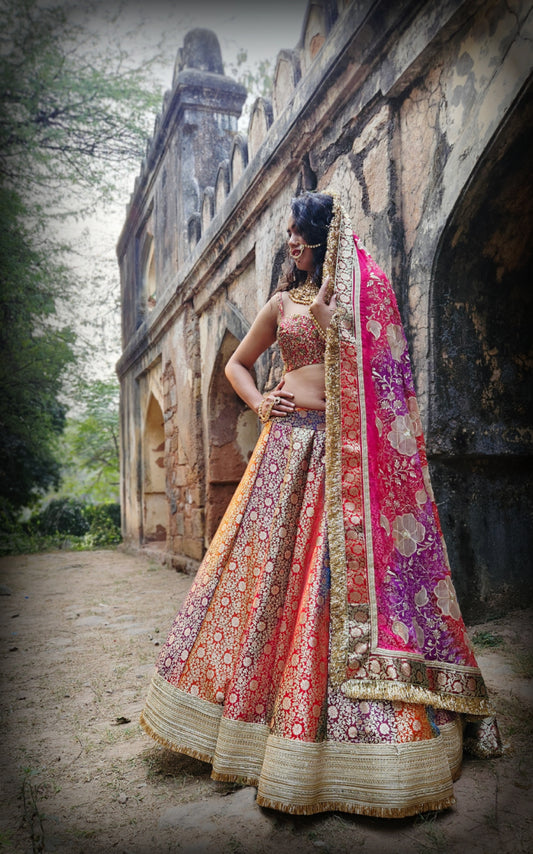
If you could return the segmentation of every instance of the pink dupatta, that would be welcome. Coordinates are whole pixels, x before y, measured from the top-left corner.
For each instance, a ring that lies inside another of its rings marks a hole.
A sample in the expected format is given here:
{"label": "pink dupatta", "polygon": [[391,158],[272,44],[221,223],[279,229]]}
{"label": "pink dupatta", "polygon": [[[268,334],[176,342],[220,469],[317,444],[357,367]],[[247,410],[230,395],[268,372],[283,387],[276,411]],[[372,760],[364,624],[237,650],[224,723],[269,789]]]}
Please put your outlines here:
{"label": "pink dupatta", "polygon": [[427,458],[404,332],[392,286],[353,232],[345,212],[336,202],[324,269],[331,277],[338,307],[327,337],[326,364],[327,422],[326,493],[331,569],[331,614],[332,624],[331,679],[350,698],[402,700],[477,716],[491,715],[486,688],[462,619],[453,584],[428,471]]}

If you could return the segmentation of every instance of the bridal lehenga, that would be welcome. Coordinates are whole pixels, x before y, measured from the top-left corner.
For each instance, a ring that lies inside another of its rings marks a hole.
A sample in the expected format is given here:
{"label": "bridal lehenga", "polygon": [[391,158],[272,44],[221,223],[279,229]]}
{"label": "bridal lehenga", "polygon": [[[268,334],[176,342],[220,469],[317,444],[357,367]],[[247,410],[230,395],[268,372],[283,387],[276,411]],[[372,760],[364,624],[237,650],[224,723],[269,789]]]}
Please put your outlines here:
{"label": "bridal lehenga", "polygon": [[[211,763],[215,779],[254,784],[259,805],[301,815],[334,810],[386,817],[400,817],[453,805],[453,781],[460,773],[463,749],[488,758],[502,753],[498,729],[456,598],[429,476],[423,436],[403,329],[391,285],[352,231],[344,210],[336,203],[324,267],[334,284],[337,308],[325,345],[327,411],[303,410],[268,421],[159,658],[141,719],[144,729],[162,745]],[[311,328],[293,330],[304,350]]]}

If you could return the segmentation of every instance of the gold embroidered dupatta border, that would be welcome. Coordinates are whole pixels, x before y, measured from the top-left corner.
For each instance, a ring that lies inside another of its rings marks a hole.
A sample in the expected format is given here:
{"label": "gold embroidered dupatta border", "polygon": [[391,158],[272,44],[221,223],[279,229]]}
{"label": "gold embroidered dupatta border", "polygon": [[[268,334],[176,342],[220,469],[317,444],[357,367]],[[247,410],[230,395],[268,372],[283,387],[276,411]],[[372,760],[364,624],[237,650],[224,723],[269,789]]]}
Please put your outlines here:
{"label": "gold embroidered dupatta border", "polygon": [[[340,687],[348,697],[355,699],[381,699],[413,702],[476,716],[486,716],[493,713],[479,668],[445,661],[426,660],[423,655],[413,652],[402,653],[379,647],[375,584],[366,428],[367,422],[361,326],[361,287],[368,285],[368,279],[362,282],[359,252],[348,216],[335,199],[333,218],[328,237],[328,247],[324,264],[324,278],[330,276],[329,290],[336,295],[337,308],[327,335],[325,363],[326,377],[326,500],[331,573],[331,648],[330,677],[333,684]],[[344,509],[343,458],[343,390],[341,386],[341,362],[343,347],[350,346],[356,353],[356,364],[350,377],[358,399],[361,461],[359,472],[363,517],[363,531],[356,534],[364,539],[369,604],[360,606],[359,610],[366,608],[370,625],[369,661],[372,665],[366,678],[354,678],[349,668],[350,632],[355,624],[348,600],[350,581],[347,565],[346,536],[355,536],[347,523]],[[391,670],[396,674],[392,679],[387,676]],[[462,685],[454,691],[453,683]]]}

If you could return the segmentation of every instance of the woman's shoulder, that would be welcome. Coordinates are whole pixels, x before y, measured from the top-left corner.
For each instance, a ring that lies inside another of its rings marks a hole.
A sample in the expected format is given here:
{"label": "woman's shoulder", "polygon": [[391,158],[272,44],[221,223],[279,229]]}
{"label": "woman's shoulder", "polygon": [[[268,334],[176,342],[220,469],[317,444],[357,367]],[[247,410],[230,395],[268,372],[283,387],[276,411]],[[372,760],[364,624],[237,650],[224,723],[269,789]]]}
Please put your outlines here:
{"label": "woman's shoulder", "polygon": [[276,291],[268,300],[265,306],[271,312],[276,315],[283,311],[284,305],[284,293],[281,291]]}

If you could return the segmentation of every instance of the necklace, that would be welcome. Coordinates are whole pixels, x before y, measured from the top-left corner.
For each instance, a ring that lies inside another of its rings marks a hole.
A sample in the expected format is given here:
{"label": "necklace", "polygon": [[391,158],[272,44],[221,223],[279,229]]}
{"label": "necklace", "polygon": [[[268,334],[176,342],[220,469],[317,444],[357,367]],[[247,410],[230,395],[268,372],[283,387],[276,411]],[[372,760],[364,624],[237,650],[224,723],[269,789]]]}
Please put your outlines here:
{"label": "necklace", "polygon": [[287,292],[290,299],[294,302],[299,304],[310,305],[314,300],[318,293],[319,289],[317,285],[313,281],[309,274],[304,283],[295,288],[292,289]]}

